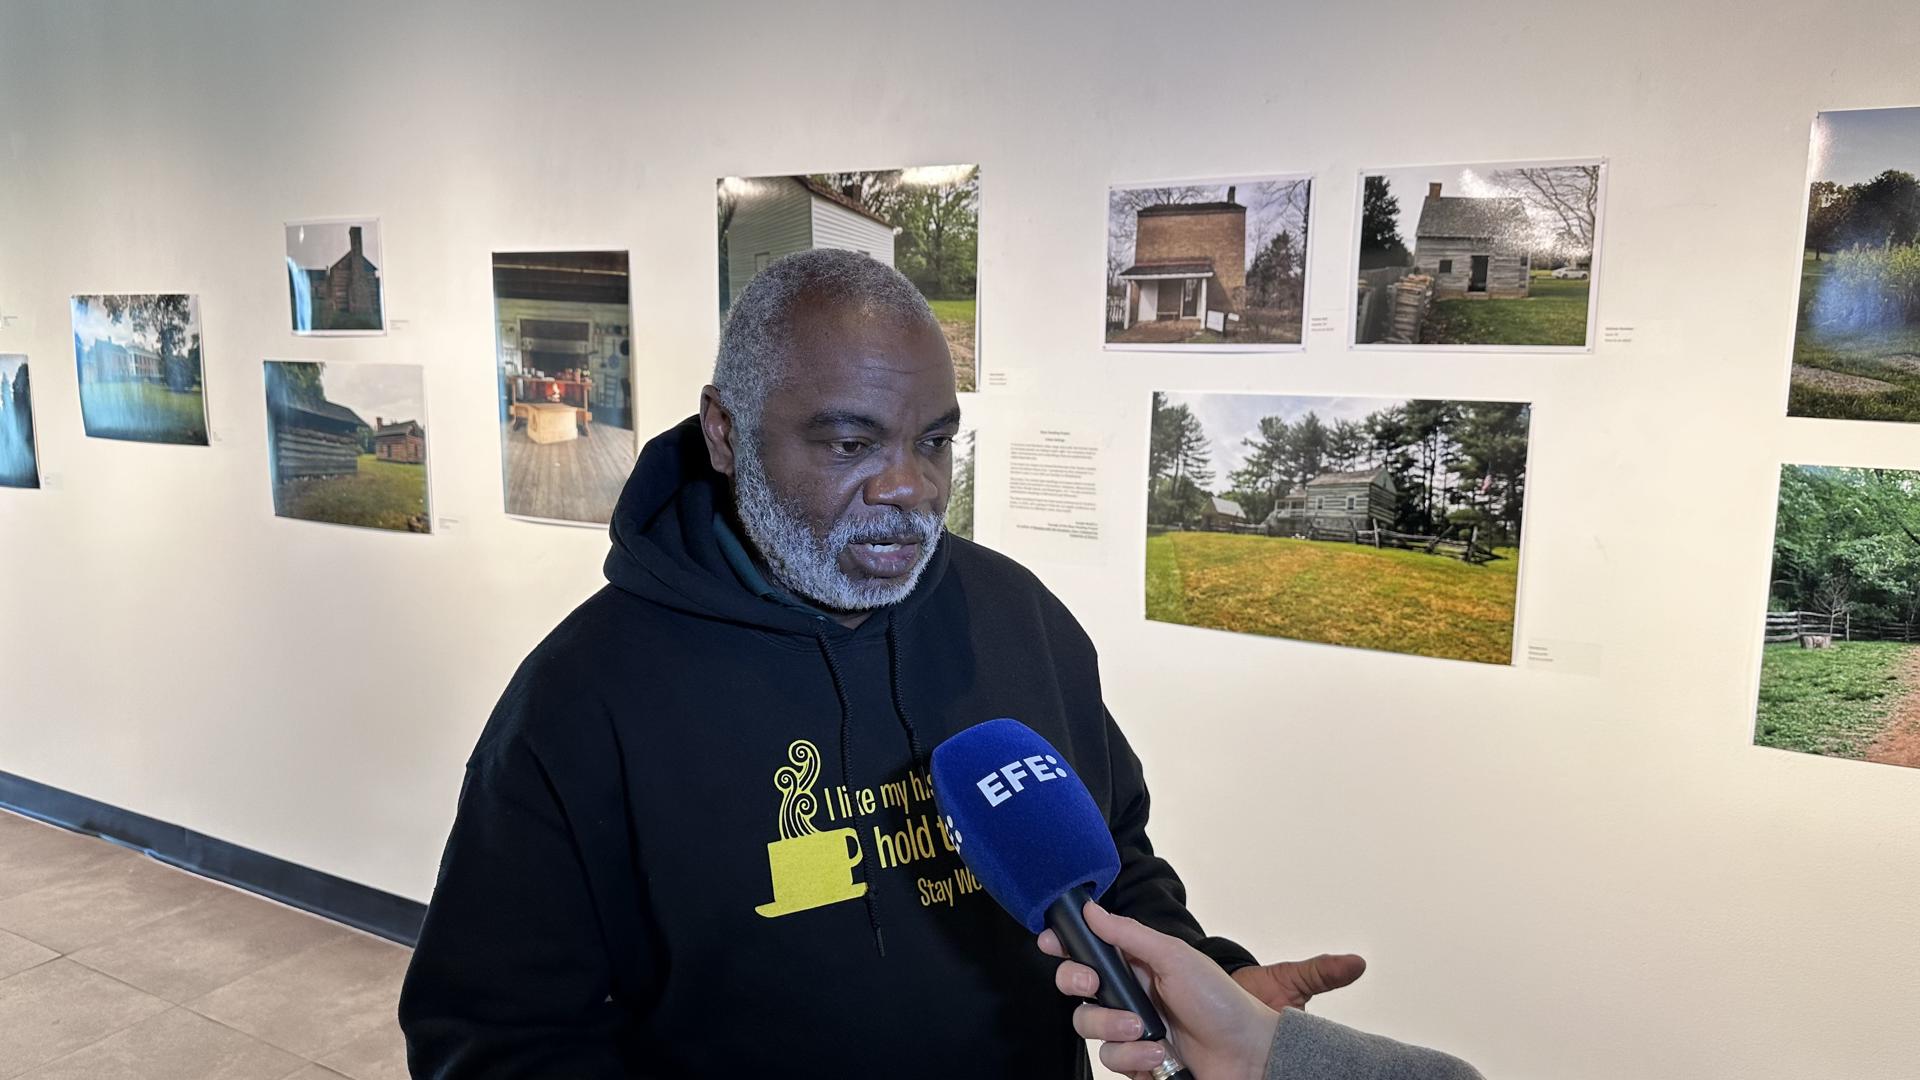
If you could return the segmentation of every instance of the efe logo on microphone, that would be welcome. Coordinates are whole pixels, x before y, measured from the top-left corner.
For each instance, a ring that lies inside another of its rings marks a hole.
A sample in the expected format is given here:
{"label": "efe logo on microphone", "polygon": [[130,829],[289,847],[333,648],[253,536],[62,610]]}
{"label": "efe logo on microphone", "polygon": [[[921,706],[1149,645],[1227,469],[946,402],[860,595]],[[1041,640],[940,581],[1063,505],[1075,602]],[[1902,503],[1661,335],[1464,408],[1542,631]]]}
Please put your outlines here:
{"label": "efe logo on microphone", "polygon": [[1031,756],[1011,762],[981,778],[976,785],[985,797],[990,807],[997,807],[1025,789],[1022,778],[1028,778],[1035,782],[1044,782],[1065,777],[1069,775],[1053,754]]}

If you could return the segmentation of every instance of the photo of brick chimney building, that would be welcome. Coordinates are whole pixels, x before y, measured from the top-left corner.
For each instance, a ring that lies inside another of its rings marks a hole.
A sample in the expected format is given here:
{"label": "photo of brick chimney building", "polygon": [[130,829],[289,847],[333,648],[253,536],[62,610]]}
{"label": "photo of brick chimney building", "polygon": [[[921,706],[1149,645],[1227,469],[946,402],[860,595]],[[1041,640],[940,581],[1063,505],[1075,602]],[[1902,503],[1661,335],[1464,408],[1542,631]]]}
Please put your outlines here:
{"label": "photo of brick chimney building", "polygon": [[1275,177],[1172,185],[1138,185],[1112,188],[1109,192],[1106,341],[1109,347],[1158,349],[1184,347],[1234,348],[1300,344],[1304,308],[1310,180],[1304,177]]}
{"label": "photo of brick chimney building", "polygon": [[289,223],[286,232],[292,330],[298,334],[352,333],[380,333],[385,331],[379,223],[376,218]]}

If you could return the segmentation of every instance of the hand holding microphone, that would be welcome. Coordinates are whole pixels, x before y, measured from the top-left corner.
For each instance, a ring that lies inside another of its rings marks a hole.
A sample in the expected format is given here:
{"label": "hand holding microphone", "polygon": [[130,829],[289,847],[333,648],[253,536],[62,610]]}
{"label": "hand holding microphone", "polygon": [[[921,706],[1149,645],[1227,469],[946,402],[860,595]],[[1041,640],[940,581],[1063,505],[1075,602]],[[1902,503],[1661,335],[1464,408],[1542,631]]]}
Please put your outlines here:
{"label": "hand holding microphone", "polygon": [[[1253,1080],[1263,1075],[1280,1015],[1249,994],[1209,958],[1179,940],[1089,902],[1085,908],[1085,921],[1099,937],[1121,949],[1133,962],[1136,973],[1158,1003],[1184,1060],[1201,1080]],[[1129,1013],[1087,1003],[1075,1011],[1074,1028],[1081,1037],[1104,1042],[1098,1057],[1108,1069],[1135,1077],[1149,1077],[1163,1059],[1158,1045],[1140,1040],[1138,1021]],[[1057,969],[1056,986],[1068,996],[1094,997],[1100,980],[1093,970],[1069,958]],[[1068,957],[1051,929],[1039,935],[1039,947],[1050,956]]]}
{"label": "hand holding microphone", "polygon": [[[962,731],[937,747],[932,756],[932,781],[947,832],[963,862],[995,900],[1034,934],[1051,929],[1066,954],[1097,975],[1096,996],[1103,1006],[1129,1014],[1139,1021],[1137,1038],[1149,1044],[1165,1038],[1168,1029],[1121,954],[1088,927],[1085,911],[1112,883],[1120,870],[1119,854],[1101,811],[1055,747],[1017,720],[997,719]],[[1170,1052],[1162,1052],[1150,1074],[1157,1080],[1192,1079]]]}

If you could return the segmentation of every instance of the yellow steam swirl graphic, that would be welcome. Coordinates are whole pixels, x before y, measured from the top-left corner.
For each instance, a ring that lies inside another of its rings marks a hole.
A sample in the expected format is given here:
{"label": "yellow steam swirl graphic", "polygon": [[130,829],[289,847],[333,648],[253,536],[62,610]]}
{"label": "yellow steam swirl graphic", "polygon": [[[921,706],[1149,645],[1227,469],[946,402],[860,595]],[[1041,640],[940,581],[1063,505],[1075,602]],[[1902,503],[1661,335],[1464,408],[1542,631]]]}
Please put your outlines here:
{"label": "yellow steam swirl graphic", "polygon": [[787,748],[791,765],[778,768],[774,774],[774,785],[780,792],[779,828],[781,839],[787,840],[819,832],[811,822],[817,810],[817,802],[812,790],[820,771],[818,748],[806,740],[796,740]]}

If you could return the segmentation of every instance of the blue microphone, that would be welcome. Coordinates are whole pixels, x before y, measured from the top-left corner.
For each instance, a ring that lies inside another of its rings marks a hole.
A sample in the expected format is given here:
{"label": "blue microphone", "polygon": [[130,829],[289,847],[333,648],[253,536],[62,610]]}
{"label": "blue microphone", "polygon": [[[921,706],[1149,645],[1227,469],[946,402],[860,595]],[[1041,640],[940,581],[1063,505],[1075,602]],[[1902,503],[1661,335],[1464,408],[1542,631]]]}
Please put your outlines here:
{"label": "blue microphone", "polygon": [[[1017,720],[1002,718],[975,725],[954,735],[933,750],[931,769],[933,789],[948,835],[965,865],[993,898],[1033,934],[1052,927],[1069,957],[1092,968],[1098,975],[1097,999],[1102,1006],[1133,1012],[1142,1022],[1142,1040],[1159,1041],[1167,1036],[1164,1022],[1119,951],[1090,931],[1083,914],[1085,903],[1104,894],[1120,870],[1119,855],[1102,811],[1062,754],[1041,736]],[[1156,1077],[1189,1076],[1169,1055]]]}

